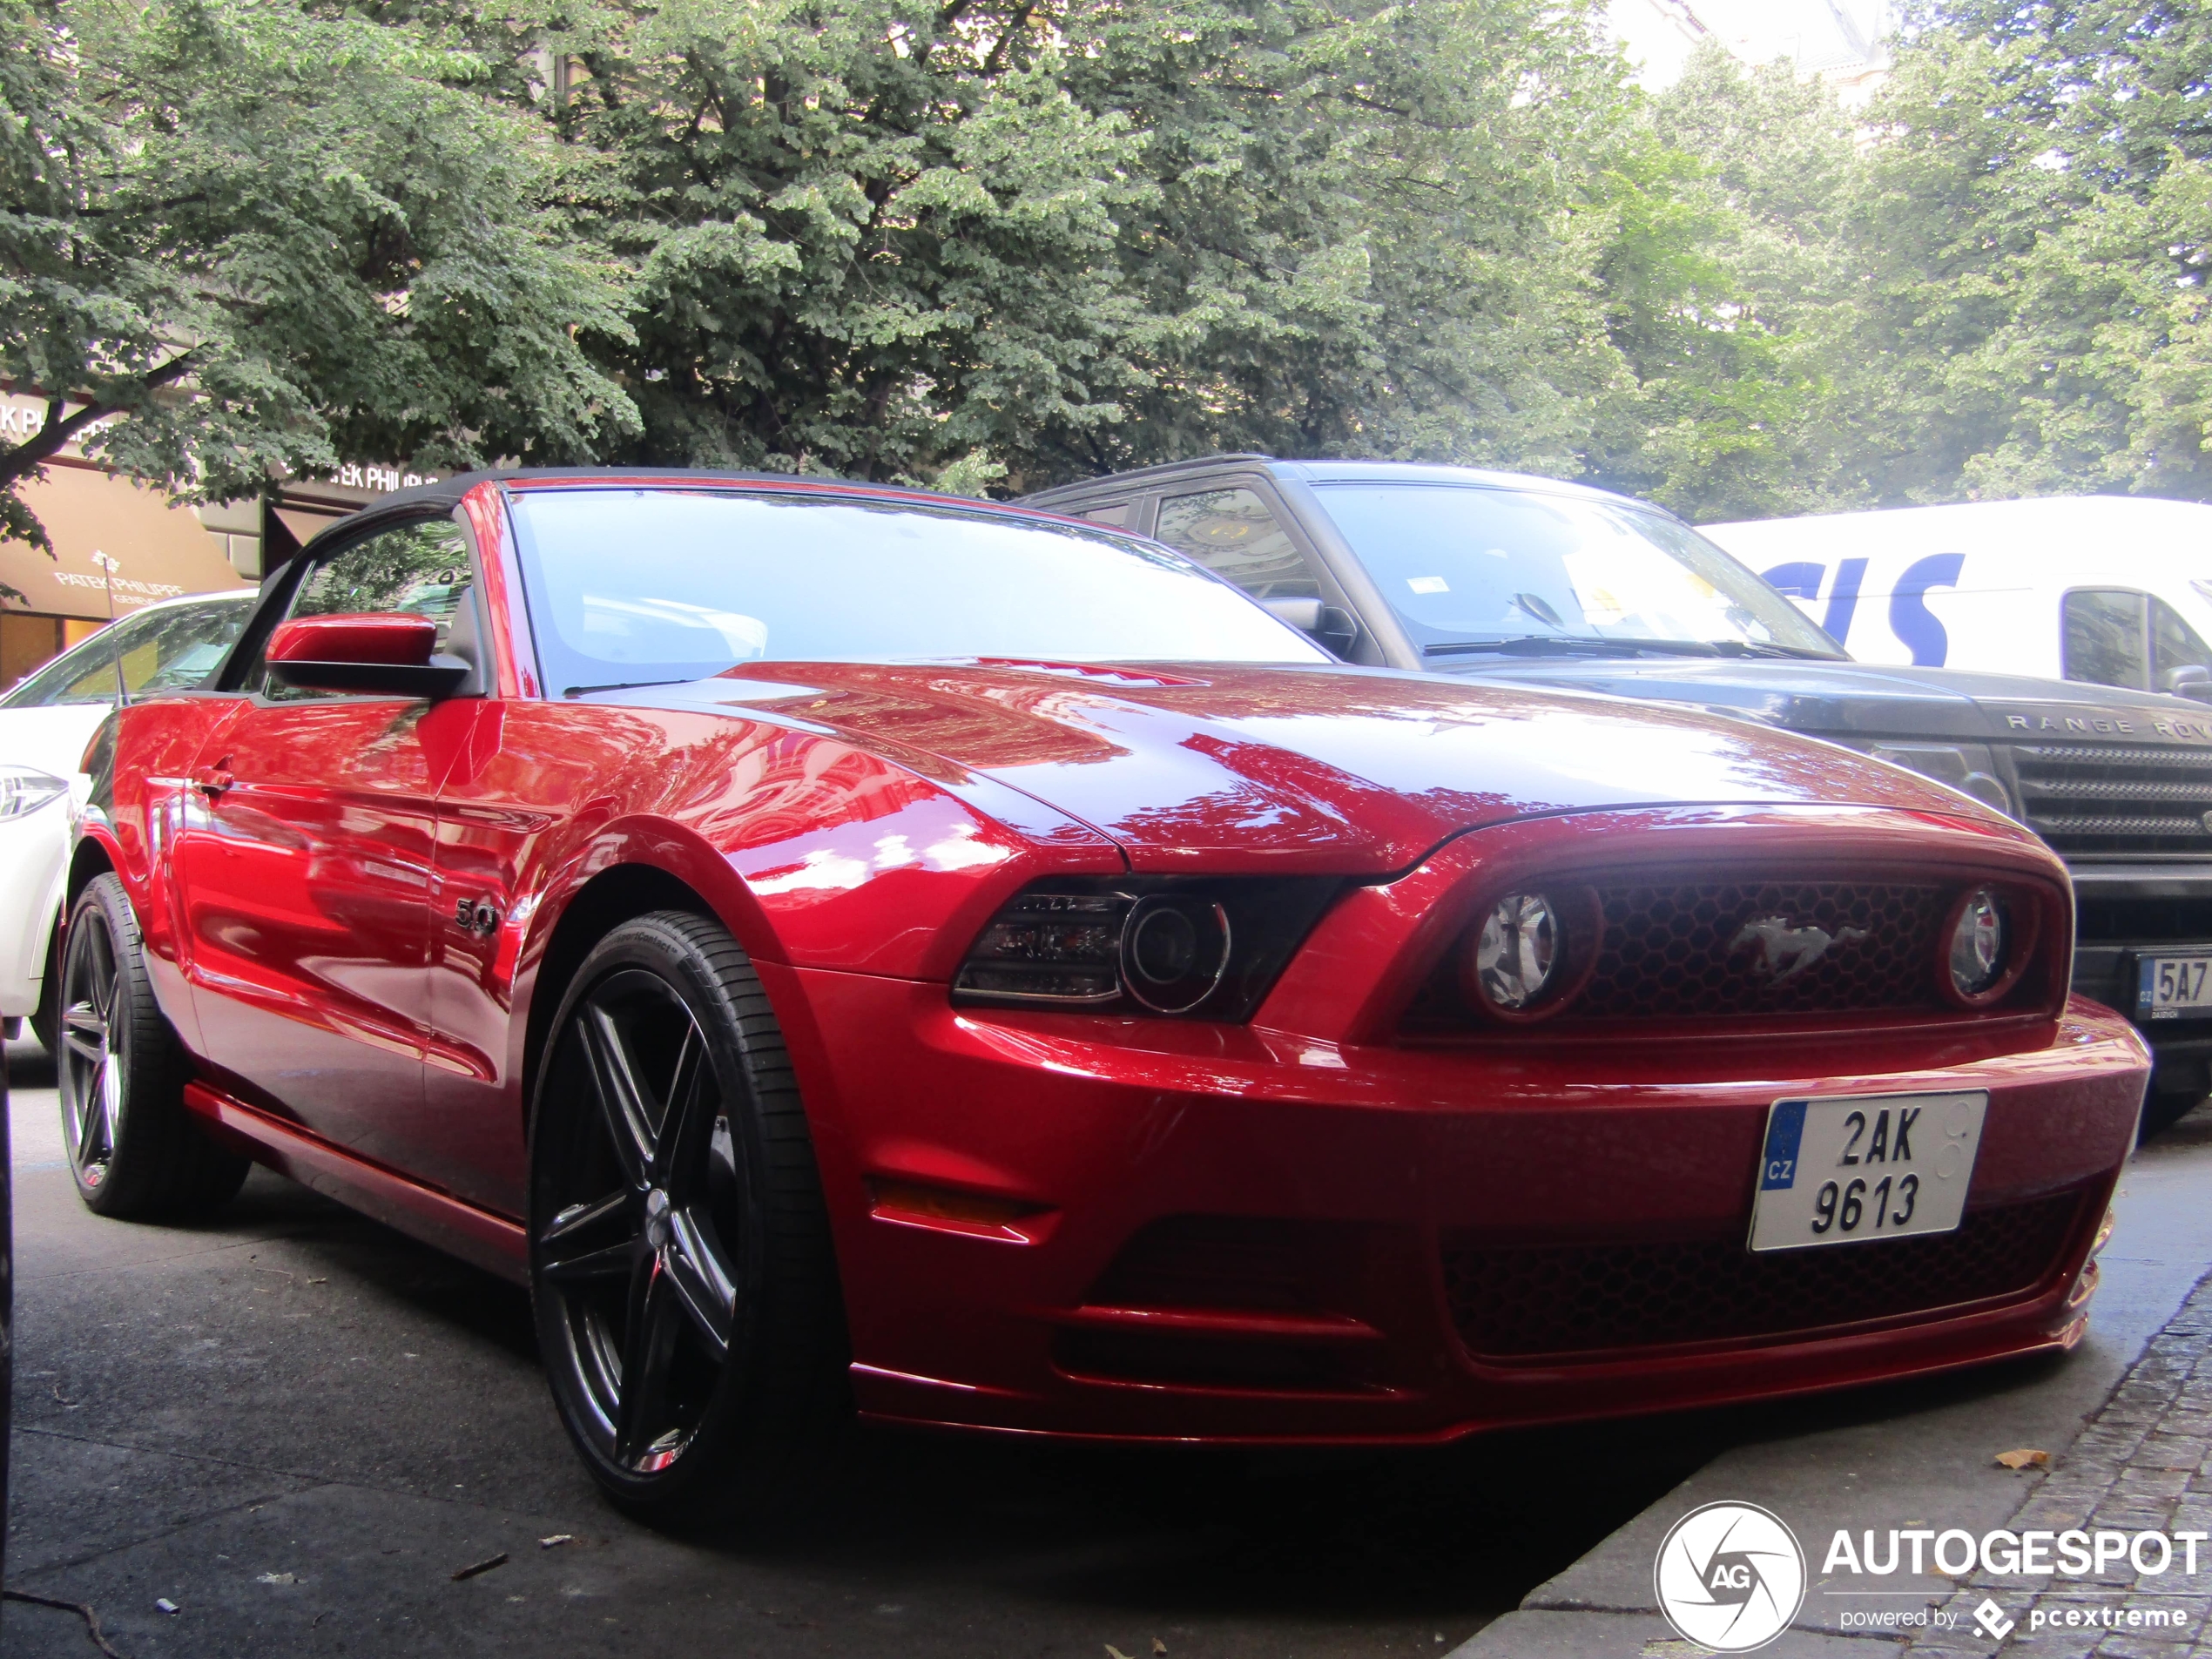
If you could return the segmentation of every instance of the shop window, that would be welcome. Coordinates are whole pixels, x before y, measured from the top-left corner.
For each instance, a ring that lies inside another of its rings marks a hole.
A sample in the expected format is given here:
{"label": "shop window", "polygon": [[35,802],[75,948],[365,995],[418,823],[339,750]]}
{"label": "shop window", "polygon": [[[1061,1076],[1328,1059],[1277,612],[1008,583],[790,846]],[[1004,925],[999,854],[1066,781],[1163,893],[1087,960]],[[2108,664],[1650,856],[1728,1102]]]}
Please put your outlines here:
{"label": "shop window", "polygon": [[2062,610],[2063,673],[2066,679],[2144,690],[2148,685],[2145,624],[2147,596],[2135,591],[2083,590],[2066,594]]}
{"label": "shop window", "polygon": [[7,703],[12,707],[45,706],[111,702],[115,698],[116,636],[105,632],[67,651],[10,691]]}
{"label": "shop window", "polygon": [[132,697],[197,686],[207,677],[240,632],[251,610],[251,594],[165,607],[121,620],[24,681],[8,697],[10,707],[112,703],[118,682]]}
{"label": "shop window", "polygon": [[51,617],[0,613],[0,691],[11,687],[57,655],[63,647],[61,620]]}
{"label": "shop window", "polygon": [[1238,488],[1170,498],[1161,502],[1156,537],[1258,598],[1320,597],[1322,593],[1303,557],[1255,490]]}

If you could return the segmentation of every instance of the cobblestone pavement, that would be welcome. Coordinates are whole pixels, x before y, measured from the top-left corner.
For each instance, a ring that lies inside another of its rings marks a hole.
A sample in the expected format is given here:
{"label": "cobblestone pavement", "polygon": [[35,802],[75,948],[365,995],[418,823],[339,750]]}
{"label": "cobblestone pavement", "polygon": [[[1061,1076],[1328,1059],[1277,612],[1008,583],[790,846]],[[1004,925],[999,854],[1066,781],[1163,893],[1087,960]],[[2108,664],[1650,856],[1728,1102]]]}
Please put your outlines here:
{"label": "cobblestone pavement", "polygon": [[[1912,1659],[2016,1651],[2025,1659],[2182,1659],[2212,1653],[2212,1277],[2206,1278],[2152,1343],[2109,1399],[2006,1524],[2007,1530],[2120,1534],[2198,1532],[2194,1577],[2177,1541],[2167,1571],[2139,1574],[2125,1554],[2088,1579],[1974,1575],[1963,1581],[1946,1606],[1955,1621],[1949,1634],[1924,1635],[1907,1644]],[[1977,1628],[1974,1613],[1986,1602],[1995,1604],[1994,1622],[2012,1626],[1996,1643]],[[2145,1546],[2146,1566],[2157,1564],[2157,1550]]]}

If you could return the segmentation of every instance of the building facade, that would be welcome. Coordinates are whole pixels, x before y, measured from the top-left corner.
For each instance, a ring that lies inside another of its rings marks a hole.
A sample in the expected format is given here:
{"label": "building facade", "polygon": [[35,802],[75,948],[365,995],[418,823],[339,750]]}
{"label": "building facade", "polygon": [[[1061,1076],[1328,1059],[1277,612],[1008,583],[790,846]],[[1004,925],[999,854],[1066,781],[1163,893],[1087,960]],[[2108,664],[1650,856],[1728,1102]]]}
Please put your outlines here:
{"label": "building facade", "polygon": [[[0,542],[0,586],[21,597],[0,596],[0,691],[111,621],[160,599],[257,583],[263,571],[264,503],[257,500],[194,507],[102,469],[72,443],[45,465],[46,478],[23,485],[21,493],[53,541],[52,556],[20,541]],[[350,464],[334,481],[291,481],[278,489],[267,509],[302,543],[326,524],[383,495],[436,476],[377,465]],[[0,442],[35,436],[45,417],[46,401],[26,394],[0,391]]]}

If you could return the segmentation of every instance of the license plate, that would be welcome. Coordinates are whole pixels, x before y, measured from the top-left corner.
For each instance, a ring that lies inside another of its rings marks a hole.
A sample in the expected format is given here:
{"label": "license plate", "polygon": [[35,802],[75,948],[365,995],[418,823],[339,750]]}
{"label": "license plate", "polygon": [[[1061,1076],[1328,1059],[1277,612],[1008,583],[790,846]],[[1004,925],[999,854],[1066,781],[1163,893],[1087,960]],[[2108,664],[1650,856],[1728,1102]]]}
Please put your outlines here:
{"label": "license plate", "polygon": [[2153,1020],[2178,1018],[2194,1015],[2212,1015],[2212,955],[2138,957],[2137,1018]]}
{"label": "license plate", "polygon": [[1959,1226],[1975,1161],[1988,1097],[1985,1091],[1781,1100],[1770,1108],[1750,1244],[1752,1251],[1780,1251],[1949,1231]]}

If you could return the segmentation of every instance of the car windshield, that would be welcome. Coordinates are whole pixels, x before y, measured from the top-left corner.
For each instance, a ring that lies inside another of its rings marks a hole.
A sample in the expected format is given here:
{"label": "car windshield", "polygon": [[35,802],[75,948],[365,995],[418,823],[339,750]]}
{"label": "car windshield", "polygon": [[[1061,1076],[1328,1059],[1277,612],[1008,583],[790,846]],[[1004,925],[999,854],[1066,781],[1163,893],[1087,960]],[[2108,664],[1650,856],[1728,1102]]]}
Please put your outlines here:
{"label": "car windshield", "polygon": [[1328,513],[1399,617],[1413,642],[1433,657],[1497,644],[1601,644],[1840,657],[1834,643],[1784,598],[1712,544],[1669,518],[1618,502],[1462,485],[1347,482],[1314,486]]}
{"label": "car windshield", "polygon": [[118,654],[122,685],[132,698],[198,686],[220,662],[251,614],[251,592],[189,604],[174,604],[113,624],[31,675],[0,698],[0,708],[112,704],[117,693]]}
{"label": "car windshield", "polygon": [[549,685],[560,691],[705,678],[746,661],[1014,658],[1076,662],[1176,660],[1316,663],[1332,660],[1311,642],[1231,588],[1165,550],[1084,529],[915,504],[785,496],[736,491],[588,488],[517,492],[515,510],[534,629]]}

